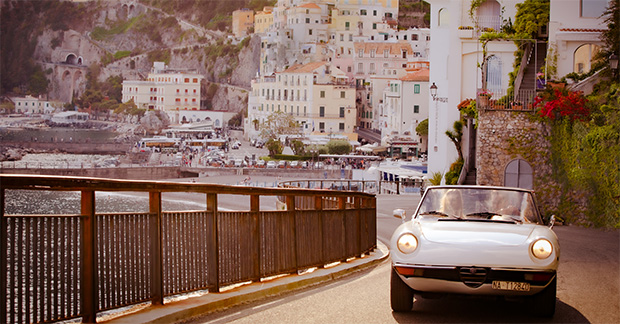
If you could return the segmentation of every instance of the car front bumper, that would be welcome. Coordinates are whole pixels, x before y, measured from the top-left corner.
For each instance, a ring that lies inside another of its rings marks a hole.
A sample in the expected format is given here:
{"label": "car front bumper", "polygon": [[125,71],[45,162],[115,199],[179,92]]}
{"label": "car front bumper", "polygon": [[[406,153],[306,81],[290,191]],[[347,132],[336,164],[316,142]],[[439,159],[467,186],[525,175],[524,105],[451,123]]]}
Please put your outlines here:
{"label": "car front bumper", "polygon": [[[523,296],[533,295],[542,291],[556,276],[556,270],[503,268],[464,266],[433,266],[402,264],[397,263],[393,265],[402,280],[413,289],[420,292],[445,293],[453,294],[480,295]],[[503,284],[503,289],[497,289],[499,282]]]}

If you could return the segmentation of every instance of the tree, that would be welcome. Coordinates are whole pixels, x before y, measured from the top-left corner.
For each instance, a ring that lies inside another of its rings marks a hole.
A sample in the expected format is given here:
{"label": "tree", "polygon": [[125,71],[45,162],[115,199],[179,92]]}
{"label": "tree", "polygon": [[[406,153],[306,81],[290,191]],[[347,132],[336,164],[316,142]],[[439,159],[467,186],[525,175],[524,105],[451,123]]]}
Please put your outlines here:
{"label": "tree", "polygon": [[610,0],[609,6],[604,14],[605,22],[608,28],[601,32],[601,39],[605,44],[603,49],[597,53],[596,58],[598,62],[602,62],[605,66],[609,66],[608,58],[613,54],[620,56],[620,0]]}
{"label": "tree", "polygon": [[281,142],[277,139],[271,139],[268,140],[265,144],[265,145],[268,150],[271,157],[275,156],[277,154],[281,154],[283,150],[283,146]]}
{"label": "tree", "polygon": [[277,139],[281,135],[298,135],[302,133],[293,115],[288,114],[281,111],[271,113],[259,126],[260,132],[260,136],[264,139]]}
{"label": "tree", "polygon": [[459,159],[463,160],[462,144],[463,128],[463,122],[460,120],[456,120],[458,121],[455,121],[453,126],[453,130],[447,130],[445,133],[450,139],[454,144],[457,150],[458,155]]}
{"label": "tree", "polygon": [[416,128],[416,131],[418,135],[422,137],[424,136],[428,136],[428,132],[429,124],[428,118],[420,122]]}
{"label": "tree", "polygon": [[295,139],[290,142],[290,146],[295,154],[298,155],[303,155],[305,150],[305,146],[303,142],[299,140]]}
{"label": "tree", "polygon": [[330,140],[327,144],[327,146],[329,154],[336,154],[341,155],[350,153],[352,149],[351,145],[348,141],[344,140]]}

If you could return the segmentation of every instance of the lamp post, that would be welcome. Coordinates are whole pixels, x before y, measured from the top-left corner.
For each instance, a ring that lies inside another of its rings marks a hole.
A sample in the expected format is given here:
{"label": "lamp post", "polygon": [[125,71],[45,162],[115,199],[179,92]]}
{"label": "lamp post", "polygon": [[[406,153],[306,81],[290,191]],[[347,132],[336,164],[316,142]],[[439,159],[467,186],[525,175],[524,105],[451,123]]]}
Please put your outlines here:
{"label": "lamp post", "polygon": [[444,103],[448,101],[448,98],[446,97],[438,97],[437,94],[438,90],[438,86],[433,82],[431,86],[430,87],[430,93],[432,97],[433,101],[437,101],[444,102]]}
{"label": "lamp post", "polygon": [[618,62],[618,54],[617,56],[614,52],[609,58],[610,67],[612,71],[612,78],[615,78],[616,74],[617,76]]}

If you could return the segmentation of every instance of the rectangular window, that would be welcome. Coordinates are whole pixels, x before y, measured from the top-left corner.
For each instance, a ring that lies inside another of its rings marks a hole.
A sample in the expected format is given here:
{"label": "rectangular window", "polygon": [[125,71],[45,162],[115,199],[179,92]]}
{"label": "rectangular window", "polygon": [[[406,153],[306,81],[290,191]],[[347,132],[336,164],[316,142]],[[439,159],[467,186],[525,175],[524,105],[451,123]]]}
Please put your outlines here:
{"label": "rectangular window", "polygon": [[185,78],[184,81],[185,83],[189,83],[189,78]]}
{"label": "rectangular window", "polygon": [[365,50],[362,49],[358,50],[358,56],[359,58],[363,58],[364,52],[364,51]]}
{"label": "rectangular window", "polygon": [[419,105],[414,105],[414,113],[419,113]]}
{"label": "rectangular window", "polygon": [[347,32],[350,28],[350,22],[345,22],[345,30],[347,30]]}
{"label": "rectangular window", "polygon": [[197,78],[193,78],[193,83],[198,83],[198,79]]}
{"label": "rectangular window", "polygon": [[346,92],[345,91],[341,91],[340,94],[340,98],[346,98]]}
{"label": "rectangular window", "polygon": [[342,118],[346,117],[345,116],[345,109],[344,107],[340,107],[339,117]]}
{"label": "rectangular window", "polygon": [[413,41],[417,41],[418,39],[418,34],[412,34],[411,36],[411,40]]}
{"label": "rectangular window", "polygon": [[306,24],[309,24],[310,22],[310,18],[306,18],[305,20]]}
{"label": "rectangular window", "polygon": [[320,98],[325,98],[325,91],[320,91]]}
{"label": "rectangular window", "polygon": [[373,58],[375,57],[376,51],[377,50],[373,49],[370,51],[370,57]]}
{"label": "rectangular window", "polygon": [[581,17],[592,18],[597,18],[604,14],[606,10],[609,0],[580,0],[580,11]]}
{"label": "rectangular window", "polygon": [[414,92],[415,94],[419,94],[420,92],[420,86],[419,84],[415,84],[414,87]]}
{"label": "rectangular window", "polygon": [[320,106],[319,109],[319,117],[325,117],[325,108],[324,106]]}
{"label": "rectangular window", "polygon": [[373,23],[372,28],[374,30],[378,29],[377,28],[377,24],[375,23]]}
{"label": "rectangular window", "polygon": [[388,58],[389,56],[389,51],[390,50],[386,49],[384,51],[384,58]]}
{"label": "rectangular window", "polygon": [[343,123],[339,123],[339,130],[343,132],[345,129],[345,124]]}
{"label": "rectangular window", "polygon": [[309,29],[308,33],[309,31],[309,35],[312,35],[313,32],[312,29]]}
{"label": "rectangular window", "polygon": [[323,122],[319,122],[319,130],[322,132],[326,131],[325,130],[325,123]]}
{"label": "rectangular window", "polygon": [[367,10],[363,9],[360,10],[360,15],[365,16],[367,15]]}
{"label": "rectangular window", "polygon": [[358,73],[363,73],[364,69],[363,68],[363,63],[358,63]]}

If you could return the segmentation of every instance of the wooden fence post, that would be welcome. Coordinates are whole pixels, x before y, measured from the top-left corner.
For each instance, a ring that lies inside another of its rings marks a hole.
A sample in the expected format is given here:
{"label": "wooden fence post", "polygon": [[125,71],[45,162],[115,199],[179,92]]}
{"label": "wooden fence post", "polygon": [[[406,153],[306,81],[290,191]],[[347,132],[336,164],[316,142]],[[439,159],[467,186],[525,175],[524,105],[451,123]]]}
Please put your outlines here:
{"label": "wooden fence post", "polygon": [[344,256],[341,260],[341,262],[346,262],[347,260],[347,254],[348,250],[347,247],[348,243],[347,238],[347,230],[348,228],[346,218],[346,198],[344,197],[338,197],[337,200],[338,205],[338,209],[342,218],[343,232],[344,255]]}
{"label": "wooden fence post", "polygon": [[255,251],[252,255],[254,267],[254,276],[253,281],[256,282],[260,281],[261,277],[261,245],[260,216],[260,195],[251,195],[250,198],[250,214],[252,222],[252,226],[251,233],[254,244]]}
{"label": "wooden fence post", "polygon": [[97,274],[96,227],[95,204],[95,191],[81,191],[81,207],[82,223],[81,230],[82,234],[81,247],[82,264],[81,269],[81,310],[83,323],[95,323],[98,303],[98,293],[97,288],[98,278]]}
{"label": "wooden fence post", "polygon": [[4,203],[5,197],[5,189],[0,189],[0,305],[6,305],[4,306],[0,306],[0,322],[8,322],[7,315],[7,245],[7,241],[8,237],[7,232],[8,228],[7,223],[8,220],[5,217]]}
{"label": "wooden fence post", "polygon": [[291,228],[293,238],[294,250],[294,255],[293,253],[295,267],[296,271],[294,272],[297,273],[299,269],[298,258],[298,250],[296,224],[296,215],[295,196],[287,195],[286,197],[286,201],[287,213],[292,222],[292,230]]}
{"label": "wooden fence post", "polygon": [[219,245],[217,231],[217,215],[218,211],[217,202],[217,194],[213,193],[208,193],[206,198],[207,202],[207,238],[208,242],[207,247],[207,280],[209,288],[209,292],[220,292],[219,273]]}
{"label": "wooden fence post", "polygon": [[161,192],[149,192],[149,204],[150,220],[149,224],[150,230],[150,252],[151,257],[150,261],[151,265],[151,300],[153,305],[163,305],[163,267],[162,234],[162,219],[161,196]]}

